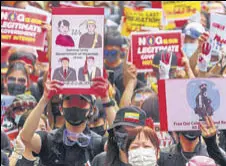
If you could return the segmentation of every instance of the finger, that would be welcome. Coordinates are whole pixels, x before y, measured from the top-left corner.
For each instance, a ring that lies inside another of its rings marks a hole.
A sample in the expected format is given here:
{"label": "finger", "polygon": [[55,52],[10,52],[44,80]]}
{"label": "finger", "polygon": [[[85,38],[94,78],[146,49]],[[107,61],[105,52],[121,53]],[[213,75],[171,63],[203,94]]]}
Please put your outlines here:
{"label": "finger", "polygon": [[51,87],[50,85],[50,90],[51,88],[58,89],[60,89],[58,90],[63,89],[63,87],[58,85],[52,85]]}
{"label": "finger", "polygon": [[64,84],[64,82],[57,80],[52,80],[50,84],[52,85],[55,84],[63,86]]}
{"label": "finger", "polygon": [[209,117],[205,116],[205,120],[208,128],[209,126],[210,128],[210,123],[208,118]]}
{"label": "finger", "polygon": [[98,86],[106,88],[108,87],[108,84],[106,84],[96,83],[91,86],[93,87],[98,87]]}
{"label": "finger", "polygon": [[200,129],[202,133],[202,134],[205,138],[208,134],[208,128],[207,130],[205,126],[204,128],[204,125],[200,123]]}
{"label": "finger", "polygon": [[92,78],[92,82],[99,82],[106,83],[107,81],[107,79],[105,79],[102,77],[97,77],[93,79]]}
{"label": "finger", "polygon": [[211,116],[208,116],[208,118],[210,125],[211,128],[215,128],[215,125],[213,120]]}

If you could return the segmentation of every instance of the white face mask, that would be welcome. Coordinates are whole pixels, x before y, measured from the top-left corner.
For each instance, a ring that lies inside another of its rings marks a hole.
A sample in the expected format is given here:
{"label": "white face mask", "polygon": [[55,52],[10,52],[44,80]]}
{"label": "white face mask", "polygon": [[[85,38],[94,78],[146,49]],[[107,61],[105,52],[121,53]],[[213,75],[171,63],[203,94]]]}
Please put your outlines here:
{"label": "white face mask", "polygon": [[157,165],[156,152],[153,148],[137,148],[139,149],[134,149],[129,151],[128,154],[128,158],[129,164],[131,164],[133,166],[155,166]]}
{"label": "white face mask", "polygon": [[198,44],[196,43],[184,43],[183,47],[182,47],[185,54],[189,59],[197,49],[198,48]]}

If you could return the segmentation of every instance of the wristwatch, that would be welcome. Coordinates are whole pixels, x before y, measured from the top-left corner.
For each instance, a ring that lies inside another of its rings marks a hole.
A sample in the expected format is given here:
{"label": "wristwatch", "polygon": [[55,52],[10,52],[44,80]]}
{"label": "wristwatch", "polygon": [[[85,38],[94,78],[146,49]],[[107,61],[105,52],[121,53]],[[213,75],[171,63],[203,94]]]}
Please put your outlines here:
{"label": "wristwatch", "polygon": [[103,103],[103,107],[105,108],[113,106],[115,106],[115,104],[114,100],[111,99],[109,102],[105,103]]}

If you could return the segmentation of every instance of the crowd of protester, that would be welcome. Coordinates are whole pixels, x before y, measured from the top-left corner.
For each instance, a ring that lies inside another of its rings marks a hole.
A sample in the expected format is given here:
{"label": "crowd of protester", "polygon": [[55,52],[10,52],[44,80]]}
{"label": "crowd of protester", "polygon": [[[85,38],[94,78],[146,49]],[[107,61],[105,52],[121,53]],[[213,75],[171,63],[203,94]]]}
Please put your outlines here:
{"label": "crowd of protester", "polygon": [[[1,73],[1,95],[16,96],[1,120],[1,165],[9,166],[56,166],[60,165],[71,166],[81,166],[85,165],[98,166],[194,166],[226,166],[226,130],[217,130],[211,117],[207,116],[205,125],[200,123],[200,131],[161,132],[155,126],[160,123],[157,81],[161,79],[178,79],[226,77],[226,48],[222,48],[218,60],[205,68],[199,66],[197,61],[203,45],[209,39],[210,17],[211,12],[226,14],[226,4],[222,1],[201,1],[202,9],[200,13],[200,19],[190,20],[181,28],[185,37],[182,49],[183,55],[182,62],[184,66],[180,69],[175,67],[166,72],[159,70],[159,66],[154,67],[153,73],[138,73],[135,65],[126,63],[129,46],[129,38],[122,36],[120,32],[121,20],[123,13],[123,6],[128,5],[133,7],[152,8],[152,1],[71,1],[79,5],[92,5],[98,7],[104,7],[105,14],[104,57],[104,76],[93,79],[94,95],[81,94],[61,95],[62,87],[64,83],[56,80],[50,80],[49,69],[50,64],[40,62],[37,51],[26,47],[18,48],[1,46],[1,52],[8,57],[2,64]],[[25,9],[29,5],[51,12],[51,8],[59,6],[59,1],[1,1],[1,6]],[[47,31],[48,48],[47,57],[51,63],[51,25],[45,24],[42,31]],[[14,141],[10,140],[7,134],[16,129],[19,133]],[[167,56],[168,51],[159,51],[153,61],[159,63],[158,56]],[[177,66],[176,60],[172,60],[171,66]],[[128,112],[130,118],[125,118]]]}

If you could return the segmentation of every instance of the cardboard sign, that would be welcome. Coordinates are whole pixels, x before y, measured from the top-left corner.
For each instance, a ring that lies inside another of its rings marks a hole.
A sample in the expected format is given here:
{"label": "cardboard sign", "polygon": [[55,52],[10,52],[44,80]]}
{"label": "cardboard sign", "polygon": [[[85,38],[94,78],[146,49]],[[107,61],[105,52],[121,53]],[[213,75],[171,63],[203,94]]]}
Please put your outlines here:
{"label": "cardboard sign", "polygon": [[210,32],[210,36],[209,41],[211,45],[211,49],[210,54],[213,56],[219,56],[219,54],[221,50],[222,47],[226,47],[226,15],[219,14],[213,13],[211,15]]}
{"label": "cardboard sign", "polygon": [[160,120],[161,130],[168,131],[174,131],[199,130],[199,123],[205,121],[204,118],[207,115],[212,117],[218,129],[226,129],[226,95],[226,78],[205,78],[203,79],[197,79],[175,80],[160,80],[158,83],[159,98],[160,114]]}
{"label": "cardboard sign", "polygon": [[42,14],[39,14],[20,9],[4,7],[2,7],[1,10],[1,44],[4,45],[11,46],[30,47],[41,50],[43,50],[45,38],[46,36],[46,32],[43,32],[42,27],[41,29],[43,22],[47,22],[47,16]]}
{"label": "cardboard sign", "polygon": [[152,63],[153,59],[156,54],[157,53],[162,50],[169,50],[167,51],[176,53],[176,56],[179,57],[181,56],[180,47],[181,49],[181,31],[160,31],[156,32],[133,32],[131,35],[131,46],[132,44],[131,51],[132,63],[137,67],[137,71],[140,72],[152,72]]}
{"label": "cardboard sign", "polygon": [[54,8],[52,12],[53,15],[52,20],[52,47],[51,70],[51,79],[60,81],[64,82],[64,87],[63,94],[73,94],[77,93],[90,94],[92,93],[91,86],[91,80],[96,77],[103,77],[103,50],[104,44],[103,40],[104,32],[104,8]]}
{"label": "cardboard sign", "polygon": [[199,13],[201,9],[201,2],[199,1],[162,1],[162,9],[163,9],[165,14],[167,18],[167,20],[182,20],[187,19],[198,11]]}
{"label": "cardboard sign", "polygon": [[121,34],[124,36],[129,36],[131,32],[138,31],[142,30],[141,29],[141,27],[148,27],[159,28],[161,24],[162,20],[162,10],[160,9],[138,9],[126,7],[124,9],[124,18],[123,23],[122,30]]}

